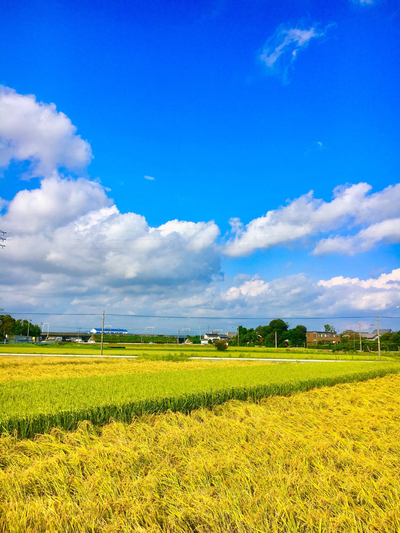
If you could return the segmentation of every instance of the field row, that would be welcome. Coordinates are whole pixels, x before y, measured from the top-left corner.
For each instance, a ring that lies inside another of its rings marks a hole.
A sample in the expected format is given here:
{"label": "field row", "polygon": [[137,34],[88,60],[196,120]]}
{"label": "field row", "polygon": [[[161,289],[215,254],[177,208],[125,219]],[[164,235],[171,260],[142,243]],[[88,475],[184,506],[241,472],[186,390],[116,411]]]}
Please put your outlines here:
{"label": "field row", "polygon": [[271,397],[258,403],[232,401],[211,410],[197,410],[189,415],[169,413],[138,418],[133,424],[111,423],[100,430],[85,422],[75,433],[56,430],[32,440],[20,440],[15,436],[3,436],[0,441],[0,531],[40,533],[47,530],[56,533],[100,532],[117,533],[146,532],[215,533],[286,532],[309,533],[392,533],[400,530],[400,434],[399,423],[400,401],[400,375],[392,375],[379,379],[318,389],[289,397]]}
{"label": "field row", "polygon": [[[377,360],[377,353],[363,353],[345,354],[333,353],[329,350],[321,350],[301,348],[281,348],[249,347],[229,347],[226,352],[218,352],[214,346],[186,345],[124,345],[104,346],[103,356],[115,355],[136,356],[147,358],[173,359],[175,356],[198,357],[257,358],[279,358],[296,359],[300,358],[338,360]],[[22,345],[14,344],[0,345],[0,355],[5,353],[32,354],[52,354],[86,356],[93,355],[100,356],[100,347],[96,345],[79,345],[73,343],[66,345]],[[393,353],[382,352],[382,360],[392,360],[400,356],[399,352]]]}
{"label": "field row", "polygon": [[185,360],[169,361],[161,360],[155,361],[147,358],[129,359],[69,357],[19,357],[5,356],[0,358],[0,382],[13,381],[24,381],[62,378],[130,374],[136,373],[171,372],[183,370],[239,366],[247,366],[257,364],[254,362],[241,361],[233,360],[216,361],[200,360]]}
{"label": "field row", "polygon": [[400,371],[400,363],[372,363],[344,362],[338,363],[289,364],[233,366],[227,368],[217,367],[166,372],[115,375],[28,381],[11,381],[0,383],[0,430],[11,432],[16,430],[21,437],[30,437],[38,433],[50,431],[55,426],[70,430],[75,429],[80,421],[87,420],[100,426],[112,419],[129,422],[134,417],[149,413],[157,413],[169,410],[187,413],[201,407],[212,407],[231,399],[256,400],[273,395],[284,395],[321,386],[370,378]]}

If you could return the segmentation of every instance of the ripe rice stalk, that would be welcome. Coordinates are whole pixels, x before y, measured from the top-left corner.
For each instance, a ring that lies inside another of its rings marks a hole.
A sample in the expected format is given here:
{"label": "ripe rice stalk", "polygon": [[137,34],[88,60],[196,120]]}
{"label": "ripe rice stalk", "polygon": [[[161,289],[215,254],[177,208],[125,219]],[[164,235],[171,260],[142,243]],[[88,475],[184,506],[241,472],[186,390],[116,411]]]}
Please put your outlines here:
{"label": "ripe rice stalk", "polygon": [[232,399],[258,401],[265,397],[289,395],[314,388],[367,379],[400,371],[400,364],[384,363],[377,365],[354,363],[316,363],[311,365],[279,365],[221,368],[140,374],[130,374],[119,376],[95,376],[88,378],[81,378],[20,382],[7,382],[0,385],[0,398],[1,402],[0,421],[1,431],[11,433],[15,431],[21,438],[32,437],[36,434],[49,432],[54,426],[73,431],[82,420],[89,420],[96,425],[106,425],[111,419],[129,422],[135,417],[169,411],[188,413],[199,408],[211,408]]}

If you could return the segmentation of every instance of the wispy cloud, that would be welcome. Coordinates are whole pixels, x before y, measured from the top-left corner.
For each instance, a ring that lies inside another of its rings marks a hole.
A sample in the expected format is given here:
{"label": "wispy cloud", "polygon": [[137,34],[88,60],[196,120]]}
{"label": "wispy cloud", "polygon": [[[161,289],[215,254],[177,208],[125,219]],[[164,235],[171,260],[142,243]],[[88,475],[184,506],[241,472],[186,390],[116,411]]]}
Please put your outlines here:
{"label": "wispy cloud", "polygon": [[260,58],[270,73],[275,74],[282,77],[284,83],[288,83],[288,71],[292,66],[299,52],[307,47],[312,39],[323,37],[327,28],[320,30],[317,28],[317,24],[312,24],[305,27],[304,23],[299,22],[295,27],[287,24],[282,24],[278,27],[273,35],[269,38],[265,44],[262,52]]}
{"label": "wispy cloud", "polygon": [[352,3],[357,5],[364,6],[371,6],[375,4],[376,2],[376,0],[352,0]]}
{"label": "wispy cloud", "polygon": [[400,242],[400,217],[383,221],[372,225],[362,230],[357,234],[353,236],[338,236],[322,239],[317,245],[313,253],[316,255],[325,255],[333,253],[349,255],[353,255],[370,250],[382,241],[389,244]]}
{"label": "wispy cloud", "polygon": [[326,149],[325,145],[320,141],[317,141],[313,143],[311,148],[307,149],[304,155],[307,156],[311,155],[310,154],[322,151]]}
{"label": "wispy cloud", "polygon": [[146,175],[145,174],[144,179],[151,181],[154,181],[155,179],[156,178]]}

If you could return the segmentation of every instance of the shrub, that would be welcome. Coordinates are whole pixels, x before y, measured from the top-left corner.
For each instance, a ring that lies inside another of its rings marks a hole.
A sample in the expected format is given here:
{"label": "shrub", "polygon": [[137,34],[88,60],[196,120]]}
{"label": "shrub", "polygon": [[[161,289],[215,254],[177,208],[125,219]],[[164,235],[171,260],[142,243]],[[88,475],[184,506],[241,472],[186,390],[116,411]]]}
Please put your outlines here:
{"label": "shrub", "polygon": [[214,342],[214,345],[218,351],[223,351],[227,350],[228,346],[228,345],[225,341],[221,340]]}

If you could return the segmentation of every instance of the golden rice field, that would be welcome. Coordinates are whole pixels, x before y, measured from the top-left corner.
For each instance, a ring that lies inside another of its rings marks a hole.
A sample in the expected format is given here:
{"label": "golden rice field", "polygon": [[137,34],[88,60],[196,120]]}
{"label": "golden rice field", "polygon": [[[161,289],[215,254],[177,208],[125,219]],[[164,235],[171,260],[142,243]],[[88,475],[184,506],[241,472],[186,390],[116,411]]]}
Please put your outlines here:
{"label": "golden rice field", "polygon": [[122,359],[62,357],[22,357],[2,356],[0,360],[0,382],[24,380],[28,380],[98,376],[171,371],[202,369],[213,367],[233,367],[254,365],[254,362],[238,361],[210,361],[192,360],[175,362],[163,361],[149,361],[142,359]]}
{"label": "golden rice field", "polygon": [[362,382],[317,389],[287,397],[271,397],[258,403],[231,401],[210,410],[200,409],[188,415],[172,413],[139,417],[132,424],[112,423],[98,429],[85,422],[74,433],[56,430],[31,440],[19,440],[14,436],[0,437],[0,532],[149,532],[244,533],[257,532],[362,532],[391,533],[400,531],[400,374],[395,374]]}

